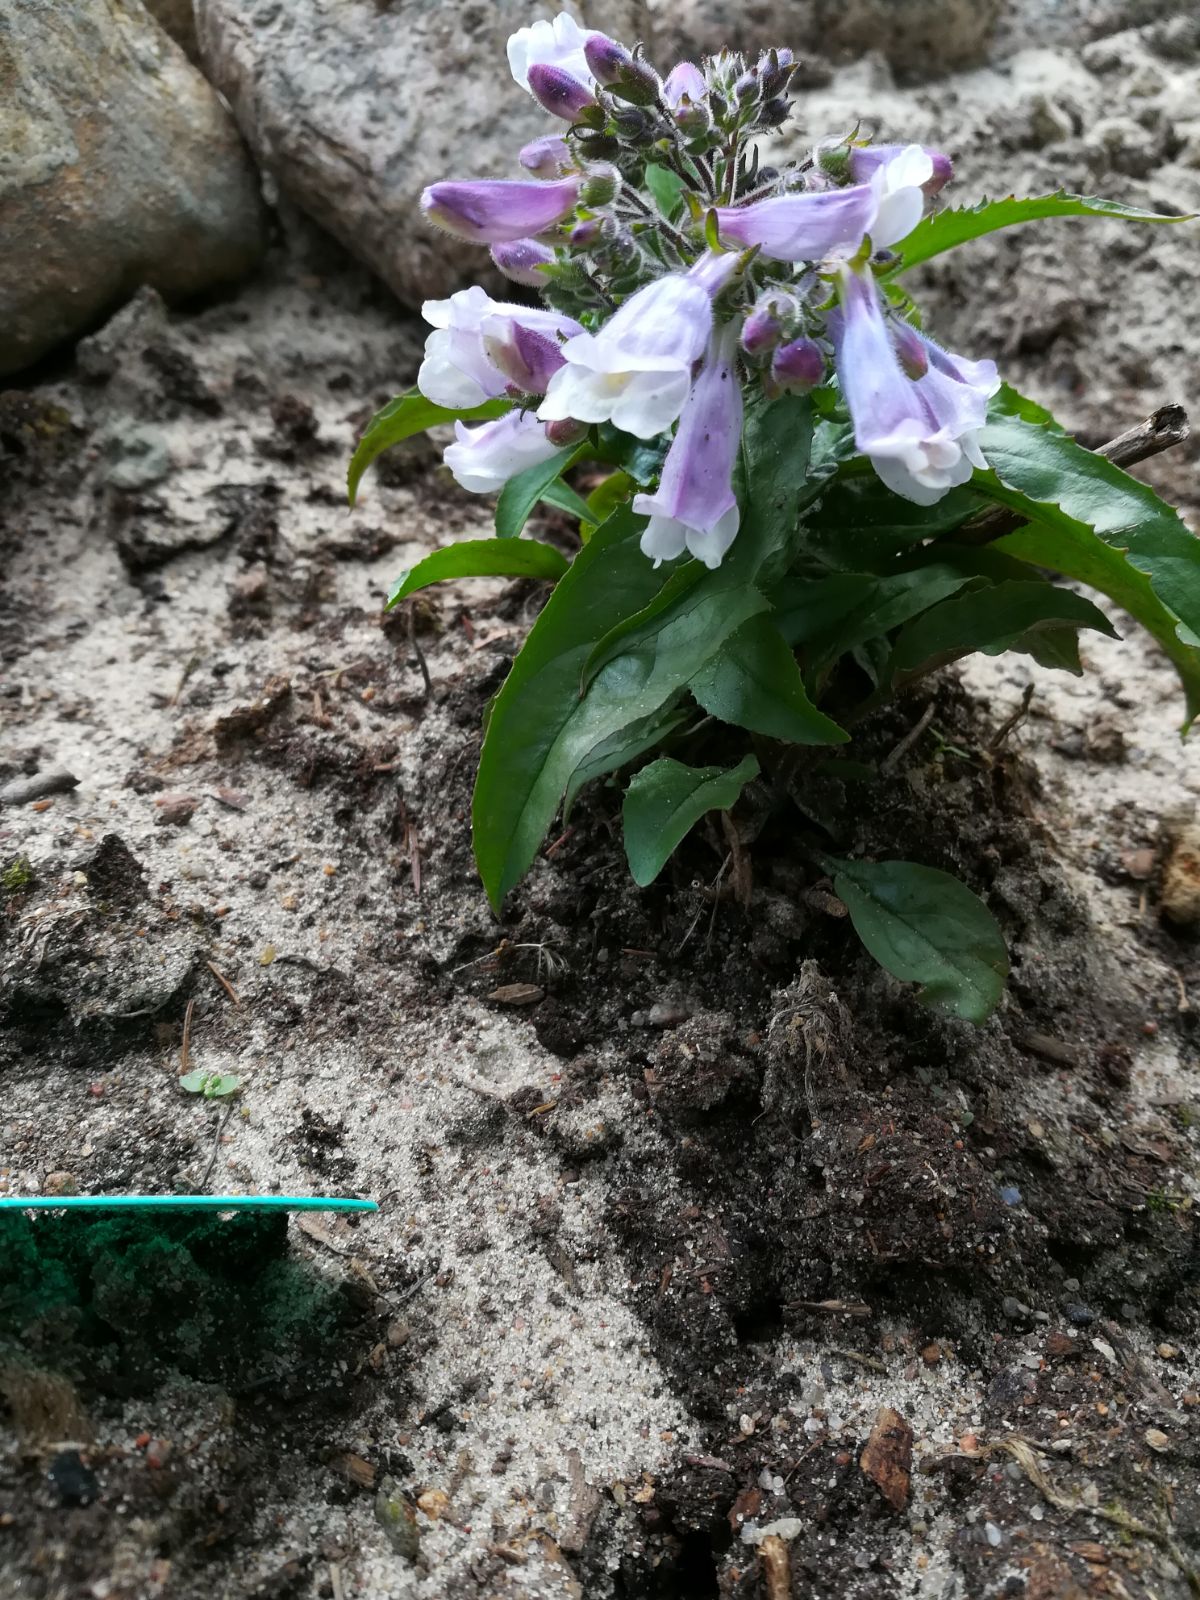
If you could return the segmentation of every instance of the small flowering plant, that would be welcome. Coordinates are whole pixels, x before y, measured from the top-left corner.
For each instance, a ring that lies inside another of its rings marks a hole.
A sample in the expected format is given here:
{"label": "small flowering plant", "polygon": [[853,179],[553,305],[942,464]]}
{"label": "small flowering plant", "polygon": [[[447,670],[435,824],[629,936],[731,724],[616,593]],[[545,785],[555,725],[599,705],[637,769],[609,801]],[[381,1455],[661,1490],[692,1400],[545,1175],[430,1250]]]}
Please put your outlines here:
{"label": "small flowering plant", "polygon": [[[648,885],[704,812],[733,807],[747,783],[796,768],[785,746],[841,747],[864,715],[937,668],[971,652],[1023,651],[1044,665],[1080,673],[1079,630],[1115,631],[1103,611],[1054,575],[1097,589],[1149,629],[1180,672],[1190,721],[1200,709],[1200,545],[1173,511],[1113,461],[1074,442],[1044,410],[1003,384],[994,362],[947,351],[926,332],[904,282],[912,267],[994,229],[1050,216],[1110,216],[1155,223],[1182,220],[1066,193],[947,209],[940,198],[953,173],[946,155],[917,145],[870,144],[854,130],[816,139],[806,159],[770,166],[756,143],[788,117],[792,53],[774,49],[753,62],[731,52],[660,75],[643,55],[562,15],[519,30],[507,45],[513,77],[554,119],[549,132],[518,152],[519,178],[437,182],[421,198],[427,221],[483,247],[515,287],[504,301],[475,286],[423,307],[432,328],[416,387],[373,418],[350,464],[350,495],[381,450],[438,422],[455,425],[444,462],[463,489],[497,496],[494,536],[439,548],[397,581],[391,606],[438,580],[471,575],[531,576],[554,586],[488,715],[472,811],[476,861],[497,910],[587,781],[629,772],[622,819],[634,879]],[[812,848],[871,953],[931,1003],[980,1021],[999,999],[1008,962],[999,930],[980,900],[947,874],[912,863],[839,860]],[[539,501],[580,521],[574,560],[523,531]],[[1105,448],[1127,462],[1183,435],[1182,413],[1173,422]],[[685,760],[716,732],[738,763],[696,766]],[[586,499],[567,476],[589,463]]]}

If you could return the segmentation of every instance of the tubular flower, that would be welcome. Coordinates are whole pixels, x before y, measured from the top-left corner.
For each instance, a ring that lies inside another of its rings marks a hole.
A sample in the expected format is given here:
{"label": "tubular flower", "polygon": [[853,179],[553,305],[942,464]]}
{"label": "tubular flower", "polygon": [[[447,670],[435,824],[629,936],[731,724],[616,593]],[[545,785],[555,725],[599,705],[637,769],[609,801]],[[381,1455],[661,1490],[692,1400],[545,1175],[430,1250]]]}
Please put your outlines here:
{"label": "tubular flower", "polygon": [[518,153],[519,164],[536,179],[549,180],[559,177],[573,168],[574,160],[566,140],[556,135],[547,135],[527,143]]}
{"label": "tubular flower", "polygon": [[876,212],[869,230],[873,246],[886,247],[906,237],[922,218],[925,199],[924,185],[932,178],[934,167],[932,156],[920,146],[910,144],[876,166],[870,175],[869,184],[876,198]]}
{"label": "tubular flower", "polygon": [[712,321],[711,297],[705,287],[687,275],[673,274],[652,281],[627,300],[596,334],[583,332],[568,340],[561,351],[567,363],[553,376],[538,415],[547,422],[572,417],[590,423],[609,421],[622,430],[648,440],[667,430],[680,414],[691,387],[692,368],[705,350]]}
{"label": "tubular flower", "polygon": [[514,410],[499,419],[471,428],[460,421],[455,423],[456,442],[445,450],[443,460],[460,486],[473,493],[489,493],[498,490],[512,477],[549,459],[561,448],[547,437],[546,431],[531,413]]}
{"label": "tubular flower", "polygon": [[577,174],[552,182],[513,180],[486,180],[437,183],[425,189],[420,202],[422,211],[434,223],[458,237],[478,243],[502,243],[537,235],[571,214],[577,202],[581,178]]}
{"label": "tubular flower", "polygon": [[733,323],[714,330],[704,362],[683,408],[676,433],[665,460],[659,486],[654,494],[638,494],[633,501],[633,510],[650,518],[641,538],[641,550],[657,564],[681,555],[685,549],[712,569],[718,567],[739,529],[739,510],[732,486],[732,475],[741,437],[743,406],[741,388],[736,369],[737,329]]}
{"label": "tubular flower", "polygon": [[585,55],[585,47],[594,34],[589,30],[584,29],[567,14],[561,13],[552,22],[538,21],[514,33],[507,41],[507,55],[512,75],[520,87],[530,91],[529,70],[534,65],[552,66],[566,72],[590,90],[594,85],[594,79]]}
{"label": "tubular flower", "polygon": [[951,488],[967,481],[975,467],[987,467],[976,437],[986,418],[988,400],[1000,384],[993,362],[970,362],[953,356],[923,339],[930,362],[924,376],[911,380],[902,369],[874,279],[844,267],[839,280],[840,311],[829,317],[838,377],[851,417],[857,449],[869,458],[883,482],[901,496],[923,506],[933,504]]}
{"label": "tubular flower", "polygon": [[[426,341],[425,356],[418,375],[418,389],[428,399],[449,409],[466,410],[505,393],[513,380],[509,367],[528,376],[533,369],[548,376],[553,369],[546,351],[537,356],[532,345],[521,340],[526,334],[542,340],[557,355],[560,340],[581,333],[580,325],[573,319],[557,312],[494,301],[477,285],[441,301],[425,301],[421,313],[434,329]],[[541,393],[541,387],[530,387],[522,392]]]}
{"label": "tubular flower", "polygon": [[720,238],[745,247],[758,246],[764,257],[782,261],[819,260],[834,252],[854,253],[874,222],[880,201],[871,183],[841,189],[774,196],[747,205],[716,208]]}

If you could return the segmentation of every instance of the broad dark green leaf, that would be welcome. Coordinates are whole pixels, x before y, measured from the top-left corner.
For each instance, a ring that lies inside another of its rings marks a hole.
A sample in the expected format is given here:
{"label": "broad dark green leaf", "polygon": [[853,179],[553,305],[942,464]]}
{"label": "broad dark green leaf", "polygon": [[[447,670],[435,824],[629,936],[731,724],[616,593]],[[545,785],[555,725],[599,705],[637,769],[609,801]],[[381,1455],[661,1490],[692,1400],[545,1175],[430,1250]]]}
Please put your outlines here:
{"label": "broad dark green leaf", "polygon": [[707,626],[709,617],[721,620],[721,639],[751,616],[769,606],[758,584],[786,562],[803,497],[816,492],[808,482],[808,454],[812,433],[811,409],[805,396],[788,396],[769,405],[750,406],[743,433],[740,496],[742,521],[732,547],[719,568],[710,571],[701,561],[688,560],[672,568],[643,612],[625,619],[598,643],[585,666],[584,685],[609,661],[677,618],[690,614],[694,628]]}
{"label": "broad dark green leaf", "polygon": [[896,640],[891,663],[892,677],[899,682],[976,651],[994,655],[1012,647],[1032,630],[1068,626],[1093,628],[1115,638],[1114,627],[1094,604],[1074,592],[1035,578],[1025,581],[1002,581],[943,601],[908,623]]}
{"label": "broad dark green leaf", "polygon": [[686,834],[710,809],[728,810],[734,805],[746,784],[758,775],[759,765],[752,755],[730,770],[717,767],[691,768],[670,758],[661,758],[641,770],[631,781],[623,805],[624,841],[631,874],[640,888],[652,883]]}
{"label": "broad dark green leaf", "polygon": [[619,430],[610,423],[602,423],[594,431],[595,442],[593,454],[600,460],[618,467],[625,471],[636,484],[644,487],[658,478],[668,445],[665,440],[645,441]]}
{"label": "broad dark green leaf", "polygon": [[691,614],[670,620],[606,664],[581,695],[582,669],[596,641],[624,618],[641,610],[663,581],[639,550],[638,536],[645,521],[623,507],[585,545],[545,605],[493,704],[482,751],[473,808],[476,861],[494,908],[530,866],[575,772],[607,742],[663,707],[693,676],[744,616],[734,607],[724,617],[709,615],[701,626]]}
{"label": "broad dark green leaf", "polygon": [[648,163],[645,168],[645,185],[651,194],[661,214],[669,221],[673,221],[683,209],[682,193],[684,188],[684,180],[676,171],[656,163]]}
{"label": "broad dark green leaf", "polygon": [[806,545],[816,556],[834,566],[856,571],[895,556],[925,540],[944,536],[966,521],[982,507],[980,496],[967,487],[954,489],[933,506],[922,507],[901,498],[885,486],[874,474],[859,475],[832,483],[805,519]]}
{"label": "broad dark green leaf", "polygon": [[588,495],[585,503],[588,511],[587,518],[581,524],[581,537],[585,543],[598,526],[621,505],[629,501],[637,490],[637,484],[629,473],[619,468],[606,476]]}
{"label": "broad dark green leaf", "polygon": [[972,207],[951,208],[929,215],[896,247],[901,259],[893,271],[902,272],[947,250],[986,234],[1011,226],[1051,217],[1106,217],[1150,223],[1174,223],[1191,219],[1182,215],[1165,215],[1097,197],[1087,197],[1059,191],[1045,196],[985,200]]}
{"label": "broad dark green leaf", "polygon": [[576,768],[569,779],[563,800],[563,819],[565,824],[578,795],[586,784],[629,764],[659,745],[681,726],[697,715],[692,707],[680,708],[673,698],[649,716],[622,729],[596,747]]}
{"label": "broad dark green leaf", "polygon": [[497,537],[502,539],[519,537],[534,508],[546,495],[564,471],[578,459],[579,452],[573,448],[567,448],[508,480],[499,494],[495,510],[495,525]]}
{"label": "broad dark green leaf", "polygon": [[838,574],[806,583],[792,582],[781,599],[778,623],[787,642],[803,647],[808,681],[818,682],[841,655],[885,634],[975,581],[965,572],[947,563],[929,563],[912,570],[889,574]]}
{"label": "broad dark green leaf", "polygon": [[435,583],[456,578],[483,576],[525,577],[558,581],[568,570],[568,563],[554,548],[534,540],[485,539],[463,542],[438,549],[401,574],[389,592],[386,608],[390,609],[412,594]]}
{"label": "broad dark green leaf", "polygon": [[1150,488],[1066,436],[1045,413],[1009,390],[999,396],[997,412],[981,432],[980,443],[993,471],[977,474],[972,485],[983,495],[1030,518],[1029,525],[995,542],[997,549],[1099,588],[1150,630],[1177,667],[1186,689],[1189,721],[1200,713],[1200,541]]}
{"label": "broad dark green leaf", "polygon": [[1007,951],[999,928],[983,902],[958,880],[945,872],[904,861],[875,862],[834,860],[825,863],[834,876],[835,892],[848,908],[855,930],[872,956],[898,980],[920,984],[919,1000],[975,1023],[983,1022],[999,1002],[1009,968]]}
{"label": "broad dark green leaf", "polygon": [[362,475],[382,452],[400,442],[435,425],[459,420],[468,421],[492,420],[506,414],[512,407],[507,399],[490,400],[472,409],[456,411],[435,405],[414,389],[394,399],[371,419],[353,454],[348,471],[348,495],[350,504],[354,505]]}
{"label": "broad dark green leaf", "polygon": [[723,721],[772,738],[804,745],[844,743],[850,736],[811,703],[795,658],[770,616],[755,616],[728,638],[718,654],[691,681],[689,686],[697,702],[709,713]]}

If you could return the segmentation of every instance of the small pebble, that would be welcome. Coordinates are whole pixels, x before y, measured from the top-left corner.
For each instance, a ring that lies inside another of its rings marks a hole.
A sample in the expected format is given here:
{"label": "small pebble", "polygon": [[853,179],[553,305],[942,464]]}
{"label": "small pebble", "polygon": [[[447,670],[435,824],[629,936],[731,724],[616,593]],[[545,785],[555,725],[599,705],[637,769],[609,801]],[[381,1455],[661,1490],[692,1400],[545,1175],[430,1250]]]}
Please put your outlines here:
{"label": "small pebble", "polygon": [[1000,1196],[1003,1202],[1009,1206],[1015,1206],[1022,1203],[1022,1197],[1020,1189],[1014,1185],[1001,1187]]}
{"label": "small pebble", "polygon": [[1148,1428],[1143,1435],[1147,1445],[1157,1452],[1162,1453],[1168,1450],[1170,1445],[1169,1437],[1158,1428]]}
{"label": "small pebble", "polygon": [[48,1478],[58,1494],[61,1505],[65,1507],[80,1507],[92,1504],[99,1497],[99,1485],[96,1476],[84,1462],[78,1450],[65,1450],[56,1455],[50,1463],[47,1473]]}
{"label": "small pebble", "polygon": [[1080,1327],[1086,1327],[1095,1321],[1095,1313],[1086,1306],[1080,1303],[1070,1302],[1064,1305],[1064,1311],[1069,1321],[1074,1325]]}
{"label": "small pebble", "polygon": [[985,1523],[985,1536],[990,1547],[997,1548],[1002,1544],[1003,1537],[1001,1529],[994,1523],[989,1521]]}

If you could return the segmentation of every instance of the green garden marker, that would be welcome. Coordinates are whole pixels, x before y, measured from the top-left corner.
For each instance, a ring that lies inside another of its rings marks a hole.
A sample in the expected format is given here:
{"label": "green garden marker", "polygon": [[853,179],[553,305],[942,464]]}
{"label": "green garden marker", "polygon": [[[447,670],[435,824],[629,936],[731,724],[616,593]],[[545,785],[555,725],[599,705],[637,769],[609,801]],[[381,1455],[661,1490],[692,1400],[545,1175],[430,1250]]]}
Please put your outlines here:
{"label": "green garden marker", "polygon": [[377,1211],[378,1207],[375,1201],[340,1197],[293,1196],[207,1195],[102,1195],[64,1196],[52,1195],[0,1197],[0,1209],[17,1210],[74,1209],[110,1209],[225,1211]]}

